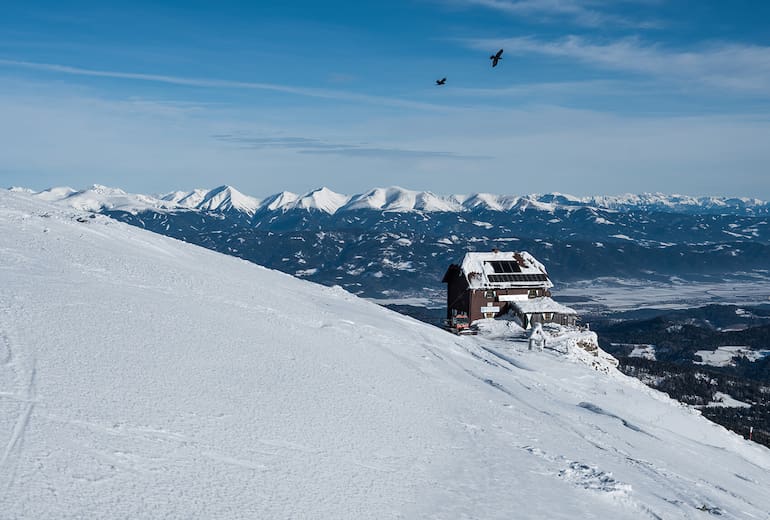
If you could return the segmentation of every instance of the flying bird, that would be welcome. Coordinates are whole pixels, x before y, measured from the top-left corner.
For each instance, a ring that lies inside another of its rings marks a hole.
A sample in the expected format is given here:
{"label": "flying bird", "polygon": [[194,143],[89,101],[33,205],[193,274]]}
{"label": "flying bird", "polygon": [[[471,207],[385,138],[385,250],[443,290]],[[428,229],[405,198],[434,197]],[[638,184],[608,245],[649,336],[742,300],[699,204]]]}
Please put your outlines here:
{"label": "flying bird", "polygon": [[492,61],[492,67],[496,67],[498,63],[498,61],[502,59],[503,49],[500,49],[497,53],[489,57]]}
{"label": "flying bird", "polygon": [[445,85],[447,79],[445,76],[444,78],[437,80],[436,81],[436,85],[440,86]]}

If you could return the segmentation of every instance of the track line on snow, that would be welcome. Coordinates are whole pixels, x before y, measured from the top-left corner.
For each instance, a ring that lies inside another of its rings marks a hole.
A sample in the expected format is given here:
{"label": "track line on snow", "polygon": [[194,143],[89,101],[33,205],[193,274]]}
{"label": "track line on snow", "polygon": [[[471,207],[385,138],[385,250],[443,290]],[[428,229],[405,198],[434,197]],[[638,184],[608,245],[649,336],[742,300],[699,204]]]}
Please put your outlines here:
{"label": "track line on snow", "polygon": [[[705,480],[697,481],[674,472],[665,468],[656,466],[646,461],[639,460],[629,456],[616,448],[611,448],[617,455],[622,456],[624,460],[645,472],[650,480],[656,482],[662,479],[666,480],[668,492],[673,494],[675,498],[659,496],[668,502],[688,505],[696,509],[708,503],[713,510],[724,511],[723,509],[712,504],[708,497],[700,493],[693,495],[693,490],[705,487],[711,487],[716,489],[713,484]],[[553,414],[546,413],[567,431],[571,432],[588,443],[605,452],[608,448],[593,440],[563,419]],[[469,371],[469,374],[534,410],[538,410],[525,400],[518,396],[496,381],[484,377]],[[580,477],[572,480],[580,483],[588,477],[588,482],[592,481],[591,475],[594,468],[590,465],[586,468],[579,464],[574,467],[570,466],[561,476]],[[633,499],[630,488],[629,493],[618,502],[625,501],[639,508],[639,511],[656,520],[663,518],[646,505]],[[582,403],[581,408],[585,408],[592,412],[606,414],[606,411],[588,403]],[[542,450],[528,446],[520,447],[536,455],[543,454]],[[658,438],[638,428],[628,428],[631,430],[657,439]],[[753,507],[752,503],[743,497],[734,497],[741,500],[746,504]],[[729,495],[729,490],[719,490]],[[555,457],[567,460],[562,455]],[[619,416],[612,416],[624,422]]]}
{"label": "track line on snow", "polygon": [[5,333],[0,332],[0,365],[5,366],[10,365],[13,359],[12,352],[10,346],[10,341]]}
{"label": "track line on snow", "polygon": [[[0,462],[0,471],[5,472],[8,477],[3,493],[2,499],[4,500],[13,484],[15,479],[24,439],[36,402],[36,370],[34,358],[33,359],[27,385],[25,389],[26,396],[23,402],[22,410],[15,423],[10,438],[7,443]],[[12,466],[9,471],[9,466]]]}
{"label": "track line on snow", "polygon": [[517,368],[528,371],[534,372],[533,368],[530,368],[518,361],[509,356],[503,354],[489,347],[484,346],[480,344],[480,348],[498,358],[504,361]]}

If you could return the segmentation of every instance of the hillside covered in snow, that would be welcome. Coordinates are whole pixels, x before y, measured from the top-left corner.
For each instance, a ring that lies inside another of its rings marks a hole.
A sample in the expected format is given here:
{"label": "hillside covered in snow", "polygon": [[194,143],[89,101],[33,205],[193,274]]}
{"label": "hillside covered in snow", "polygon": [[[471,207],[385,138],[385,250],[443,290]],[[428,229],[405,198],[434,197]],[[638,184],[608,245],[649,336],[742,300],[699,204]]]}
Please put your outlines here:
{"label": "hillside covered in snow", "polygon": [[355,297],[339,287],[323,287],[234,258],[142,230],[87,211],[54,205],[22,193],[0,192],[0,517],[15,518],[624,518],[769,518],[770,452],[704,419],[697,410],[685,407],[623,375],[567,338],[553,340],[557,350],[528,351],[524,342],[506,333],[460,338]]}

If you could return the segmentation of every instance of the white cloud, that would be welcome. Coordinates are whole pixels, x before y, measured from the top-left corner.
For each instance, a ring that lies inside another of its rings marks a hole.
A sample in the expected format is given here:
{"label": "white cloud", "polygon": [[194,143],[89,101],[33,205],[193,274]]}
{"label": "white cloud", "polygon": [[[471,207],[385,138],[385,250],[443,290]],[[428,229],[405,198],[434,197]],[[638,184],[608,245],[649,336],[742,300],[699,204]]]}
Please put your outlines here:
{"label": "white cloud", "polygon": [[0,59],[0,66],[35,70],[69,75],[107,78],[160,83],[183,86],[222,89],[263,90],[307,97],[376,105],[418,110],[451,110],[454,108],[435,104],[390,97],[370,95],[346,91],[294,86],[262,82],[251,82],[202,78],[195,78],[155,74],[89,69],[58,64],[41,63],[16,60]]}
{"label": "white cloud", "polygon": [[520,37],[504,39],[480,39],[467,41],[473,48],[484,49],[501,45],[507,54],[536,54],[579,61],[585,64],[609,70],[641,74],[655,77],[661,80],[674,80],[691,84],[740,91],[766,94],[770,88],[770,47],[765,46],[730,43],[717,43],[705,44],[696,49],[688,50],[676,50],[653,44],[648,44],[636,38],[631,38],[599,43],[577,36],[569,36],[558,40],[544,41],[528,37]]}
{"label": "white cloud", "polygon": [[[539,19],[545,21],[560,21],[566,18],[578,25],[588,27],[616,26],[642,28],[656,28],[660,26],[660,22],[649,20],[638,20],[611,12],[608,8],[612,6],[617,6],[618,2],[610,2],[599,0],[456,0],[463,4],[484,7],[513,15]],[[641,0],[630,0],[625,3],[649,3],[649,1]]]}

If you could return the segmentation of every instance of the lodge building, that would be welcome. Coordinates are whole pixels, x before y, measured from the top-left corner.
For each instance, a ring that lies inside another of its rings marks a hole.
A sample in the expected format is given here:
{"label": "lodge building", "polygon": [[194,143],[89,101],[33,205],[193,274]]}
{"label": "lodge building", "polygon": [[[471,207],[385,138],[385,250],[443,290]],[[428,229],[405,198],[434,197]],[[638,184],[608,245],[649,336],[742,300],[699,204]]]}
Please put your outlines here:
{"label": "lodge building", "polygon": [[447,284],[447,322],[451,322],[459,316],[471,323],[479,319],[499,317],[510,313],[518,316],[524,328],[529,328],[535,322],[552,322],[564,325],[576,325],[577,312],[551,299],[551,289],[553,285],[544,266],[527,252],[504,252],[494,250],[490,252],[467,252],[461,263],[450,265],[441,281]]}

